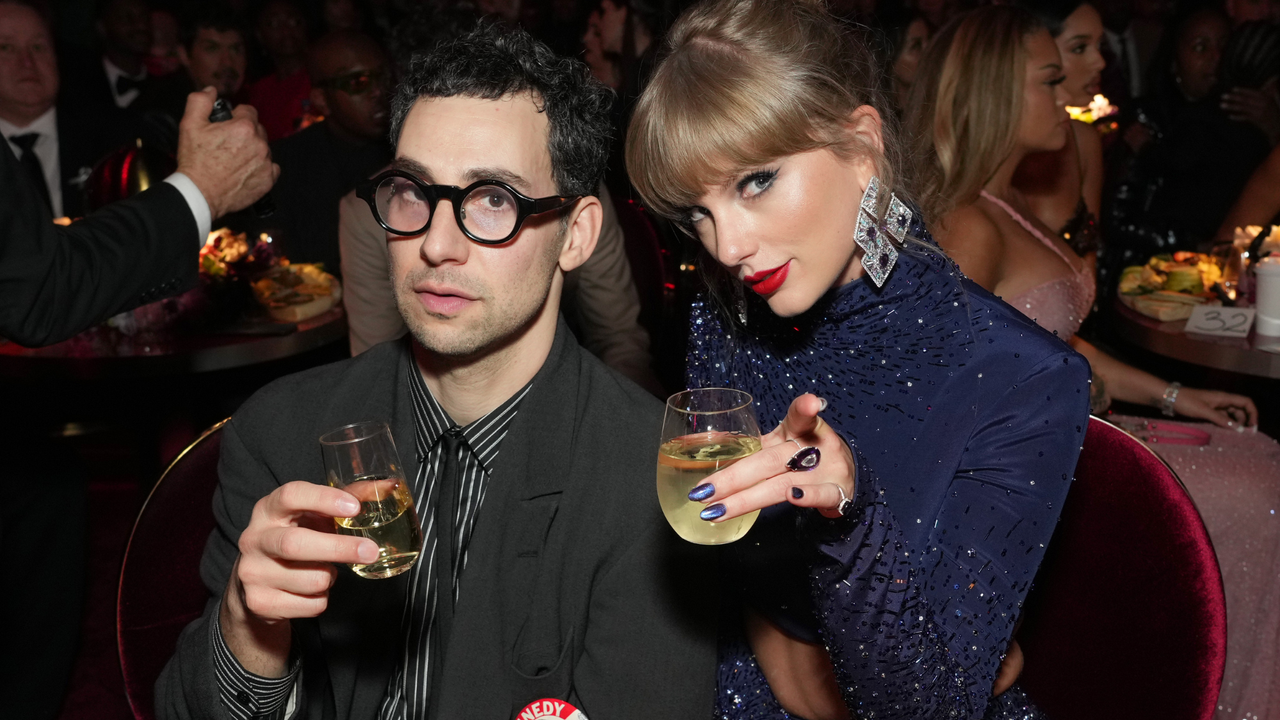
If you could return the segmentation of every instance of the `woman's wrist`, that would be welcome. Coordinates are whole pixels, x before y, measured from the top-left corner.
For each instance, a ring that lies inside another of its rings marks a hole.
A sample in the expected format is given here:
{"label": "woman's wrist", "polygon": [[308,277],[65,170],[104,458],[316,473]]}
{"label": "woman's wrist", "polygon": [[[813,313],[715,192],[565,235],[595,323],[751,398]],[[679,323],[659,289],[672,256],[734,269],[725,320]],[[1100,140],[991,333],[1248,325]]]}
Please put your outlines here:
{"label": "woman's wrist", "polygon": [[1178,396],[1182,386],[1179,382],[1174,381],[1169,384],[1164,391],[1159,401],[1158,406],[1165,417],[1172,417],[1175,415],[1174,407]]}

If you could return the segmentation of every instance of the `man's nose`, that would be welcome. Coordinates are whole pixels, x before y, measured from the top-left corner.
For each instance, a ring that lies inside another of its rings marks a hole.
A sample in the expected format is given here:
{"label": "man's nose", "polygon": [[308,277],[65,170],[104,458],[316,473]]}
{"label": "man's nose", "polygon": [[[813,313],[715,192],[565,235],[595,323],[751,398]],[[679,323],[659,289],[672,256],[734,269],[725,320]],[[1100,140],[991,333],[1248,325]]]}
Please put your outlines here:
{"label": "man's nose", "polygon": [[420,252],[421,256],[429,265],[436,266],[450,262],[465,263],[469,255],[472,243],[459,226],[455,218],[452,201],[442,198],[437,203],[431,218],[429,228],[424,232]]}

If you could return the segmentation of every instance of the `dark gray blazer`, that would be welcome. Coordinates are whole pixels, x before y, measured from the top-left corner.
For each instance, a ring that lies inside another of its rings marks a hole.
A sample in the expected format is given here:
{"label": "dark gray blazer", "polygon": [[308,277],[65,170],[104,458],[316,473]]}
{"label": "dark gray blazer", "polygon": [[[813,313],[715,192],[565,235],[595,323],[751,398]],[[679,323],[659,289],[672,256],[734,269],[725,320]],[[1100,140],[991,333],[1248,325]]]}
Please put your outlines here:
{"label": "dark gray blazer", "polygon": [[[655,494],[655,465],[662,407],[650,396],[582,350],[561,321],[551,353],[522,403],[497,456],[462,578],[435,718],[508,720],[528,703],[541,698],[568,699],[592,720],[710,717],[715,683],[714,554],[680,540],[663,519]],[[408,476],[416,474],[414,421],[405,376],[413,360],[406,340],[384,343],[355,358],[278,380],[253,396],[225,428],[214,509],[219,524],[208,542],[200,571],[213,596],[202,618],[189,625],[157,685],[157,711],[160,718],[222,718],[209,637],[211,621],[237,555],[236,543],[256,501],[291,479],[323,480],[317,437],[328,429],[363,420],[389,420]],[[364,580],[343,569],[331,591],[329,608],[318,618],[293,622],[295,641],[303,656],[303,718],[375,718],[399,653],[407,574],[388,580]]]}

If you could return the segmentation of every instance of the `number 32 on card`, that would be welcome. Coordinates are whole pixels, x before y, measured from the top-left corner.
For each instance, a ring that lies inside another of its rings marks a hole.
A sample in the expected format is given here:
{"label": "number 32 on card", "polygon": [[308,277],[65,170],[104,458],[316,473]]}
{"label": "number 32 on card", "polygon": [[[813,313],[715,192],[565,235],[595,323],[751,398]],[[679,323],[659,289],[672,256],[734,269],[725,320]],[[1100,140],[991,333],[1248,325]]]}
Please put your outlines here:
{"label": "number 32 on card", "polygon": [[1183,332],[1230,337],[1246,337],[1254,319],[1255,308],[1228,308],[1217,306],[1198,305],[1194,308]]}

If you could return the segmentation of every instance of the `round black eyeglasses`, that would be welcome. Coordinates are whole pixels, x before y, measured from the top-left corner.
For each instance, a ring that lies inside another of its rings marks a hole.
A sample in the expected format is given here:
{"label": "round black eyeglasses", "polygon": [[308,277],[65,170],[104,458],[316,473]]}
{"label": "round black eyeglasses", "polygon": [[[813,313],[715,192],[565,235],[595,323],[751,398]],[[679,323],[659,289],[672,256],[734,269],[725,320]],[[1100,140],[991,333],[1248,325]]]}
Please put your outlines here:
{"label": "round black eyeglasses", "polygon": [[418,235],[428,229],[440,199],[448,199],[451,203],[457,224],[468,238],[480,244],[499,245],[516,236],[526,218],[569,206],[584,196],[554,196],[537,199],[529,198],[502,181],[489,179],[478,181],[464,188],[445,185],[430,185],[402,171],[393,170],[381,174],[357,186],[357,196],[366,201],[380,225],[390,233],[408,236]]}

